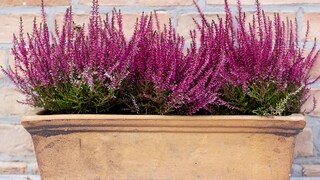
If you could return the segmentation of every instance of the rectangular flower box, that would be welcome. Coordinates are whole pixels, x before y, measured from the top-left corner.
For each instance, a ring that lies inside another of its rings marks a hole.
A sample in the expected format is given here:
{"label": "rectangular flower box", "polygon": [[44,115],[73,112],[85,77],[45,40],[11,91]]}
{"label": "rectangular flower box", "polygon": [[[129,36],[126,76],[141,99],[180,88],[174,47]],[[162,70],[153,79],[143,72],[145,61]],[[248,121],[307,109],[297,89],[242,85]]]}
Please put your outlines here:
{"label": "rectangular flower box", "polygon": [[289,179],[291,170],[295,137],[305,126],[305,116],[298,114],[288,116],[274,117],[248,116],[171,116],[149,115],[49,115],[27,116],[23,118],[22,124],[32,136],[35,148],[42,180],[75,179],[114,179],[118,180],[127,179],[205,179],[250,179],[282,180]]}

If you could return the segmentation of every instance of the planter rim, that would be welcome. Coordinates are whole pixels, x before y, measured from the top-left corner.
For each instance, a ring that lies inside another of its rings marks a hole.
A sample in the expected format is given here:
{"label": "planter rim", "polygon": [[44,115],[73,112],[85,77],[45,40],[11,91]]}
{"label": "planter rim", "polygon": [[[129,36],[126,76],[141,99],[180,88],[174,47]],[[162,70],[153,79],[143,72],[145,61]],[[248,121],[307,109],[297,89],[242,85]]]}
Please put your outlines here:
{"label": "planter rim", "polygon": [[292,136],[297,134],[302,131],[306,124],[305,117],[301,114],[295,114],[288,116],[281,116],[267,117],[251,115],[250,116],[246,115],[243,116],[239,115],[220,115],[184,116],[172,115],[168,116],[160,115],[105,115],[83,114],[64,115],[46,115],[24,116],[22,119],[22,125],[32,134],[36,134],[44,136],[48,136],[81,132],[142,132],[165,133],[263,133],[276,134],[286,136]]}
{"label": "planter rim", "polygon": [[193,121],[199,119],[207,121],[222,120],[256,120],[261,121],[265,120],[270,121],[298,121],[305,120],[305,116],[302,114],[294,114],[287,116],[269,116],[247,115],[135,115],[129,114],[131,115],[119,114],[54,114],[52,115],[35,115],[23,116],[21,120],[23,122],[30,122],[48,120],[68,119],[71,120],[75,119],[80,120],[104,120],[108,119],[117,120],[135,120],[139,119],[148,120],[159,120],[157,119],[166,120],[170,120],[168,121],[174,120]]}

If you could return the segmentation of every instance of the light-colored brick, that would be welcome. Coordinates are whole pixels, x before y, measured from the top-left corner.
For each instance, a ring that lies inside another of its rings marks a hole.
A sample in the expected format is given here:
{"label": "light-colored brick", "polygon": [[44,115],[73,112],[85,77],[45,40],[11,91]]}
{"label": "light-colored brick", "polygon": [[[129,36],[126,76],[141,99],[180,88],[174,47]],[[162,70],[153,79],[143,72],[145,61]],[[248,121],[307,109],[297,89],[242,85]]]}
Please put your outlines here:
{"label": "light-colored brick", "polygon": [[309,29],[309,35],[307,40],[309,41],[313,41],[315,37],[316,38],[319,39],[320,35],[320,25],[319,27],[320,21],[320,13],[304,13],[303,19],[302,30],[302,35],[301,37],[303,41],[305,39],[305,35],[307,31],[307,22],[309,21],[310,28]]}
{"label": "light-colored brick", "polygon": [[0,124],[0,154],[4,154],[12,156],[33,156],[34,154],[33,150],[33,146],[30,134],[20,125],[19,125]]}
{"label": "light-colored brick", "polygon": [[166,0],[136,0],[136,3],[141,6],[182,6],[191,5],[193,4],[193,0],[168,0],[170,1]]}
{"label": "light-colored brick", "polygon": [[303,176],[312,177],[320,177],[320,165],[303,165]]}
{"label": "light-colored brick", "polygon": [[0,162],[0,174],[24,174],[26,173],[27,165],[26,163],[20,162]]}
{"label": "light-colored brick", "polygon": [[[133,5],[135,4],[134,0],[99,0],[99,5],[103,5],[120,6]],[[92,4],[92,0],[78,0],[78,3],[82,5],[86,5],[91,6]]]}
{"label": "light-colored brick", "polygon": [[37,162],[30,162],[32,163],[27,163],[27,174],[32,174],[39,175],[40,174]]}
{"label": "light-colored brick", "polygon": [[[18,15],[0,15],[0,20],[1,18],[0,25],[0,43],[11,43],[13,39],[13,33],[17,34],[18,32],[19,34],[19,28],[20,16]],[[24,32],[31,32],[33,25],[33,23],[34,17],[38,17],[37,19],[40,21],[39,15],[34,14],[22,14],[21,16],[23,19]]]}
{"label": "light-colored brick", "polygon": [[[318,78],[316,77],[320,76],[320,58],[319,56],[316,60],[314,65],[310,72],[310,78],[313,79]],[[304,55],[305,59],[310,53],[310,50],[306,50]],[[315,51],[312,57],[314,57],[314,56],[316,53],[316,51]]]}
{"label": "light-colored brick", "polygon": [[[132,33],[133,35],[134,28],[136,21],[136,19],[140,17],[142,15],[140,14],[131,14],[127,13],[129,14],[123,14],[123,30],[126,37],[127,38],[131,37]],[[171,18],[170,14],[169,14],[165,12],[157,12],[157,14],[160,24],[160,25],[162,29],[164,24],[168,25],[169,23],[169,18]]]}
{"label": "light-colored brick", "polygon": [[26,98],[21,94],[14,89],[10,88],[0,88],[0,102],[1,100],[0,107],[0,115],[24,115],[33,113],[33,111],[34,109],[28,106],[17,102],[17,100],[22,101]]}
{"label": "light-colored brick", "polygon": [[[200,18],[198,14],[182,14],[177,17],[177,31],[187,39],[189,39],[189,31],[192,29],[196,28],[196,26],[193,20],[191,19],[195,18],[198,22],[200,22]],[[280,15],[281,19],[286,20],[287,18],[294,21],[296,14],[294,13],[280,13]],[[248,24],[251,23],[252,25],[253,14],[251,13],[247,13],[247,14],[246,26],[248,30],[249,28]],[[205,14],[205,16],[209,22],[213,19],[213,20],[217,22],[217,14]],[[269,12],[265,14],[268,16],[273,20],[274,14],[275,13]],[[224,19],[225,17],[225,15],[223,14],[219,14],[220,17]]]}
{"label": "light-colored brick", "polygon": [[[262,6],[264,5],[270,5],[275,4],[273,5],[286,4],[284,5],[289,4],[313,4],[315,3],[320,4],[320,0],[287,0],[283,1],[275,0],[260,0],[260,4],[261,2]],[[224,0],[207,0],[205,1],[209,4],[220,4],[218,5],[224,4]],[[244,5],[253,5],[255,4],[255,0],[241,0],[241,3]],[[229,4],[236,4],[237,0],[228,0]]]}
{"label": "light-colored brick", "polygon": [[10,52],[9,54],[8,52],[8,57],[9,55],[8,60],[8,67],[10,67],[14,69],[15,63],[15,58],[11,51]]}
{"label": "light-colored brick", "polygon": [[[269,12],[265,13],[268,18],[269,16],[270,20],[274,21],[274,17],[275,13],[279,13],[280,18],[281,20],[286,22],[287,20],[287,18],[292,21],[292,22],[294,26],[296,15],[296,13],[286,12]],[[252,17],[251,20],[252,22]]]}
{"label": "light-colored brick", "polygon": [[[85,24],[85,28],[89,27],[87,25],[89,21],[89,16],[91,15],[87,14],[73,14],[74,20],[75,25],[81,25],[81,27],[84,23]],[[63,28],[64,14],[56,14],[54,18],[57,22],[58,28],[61,33],[62,26]],[[106,16],[102,16],[103,18]]]}
{"label": "light-colored brick", "polygon": [[[4,68],[6,68],[6,51],[2,50],[0,50],[0,66]],[[0,79],[4,78],[5,76],[5,75],[0,68]]]}
{"label": "light-colored brick", "polygon": [[297,136],[296,140],[295,149],[294,153],[295,155],[296,156],[302,157],[313,156],[313,139],[312,132],[311,128],[307,128],[307,127]]}
{"label": "light-colored brick", "polygon": [[[314,88],[312,88],[309,93],[310,95],[310,96],[302,107],[301,110],[303,112],[310,112],[310,115],[316,116],[320,116],[320,107],[318,103],[320,102],[320,89]],[[316,102],[316,106],[315,106],[314,101],[314,98]],[[314,109],[314,106],[316,107]]]}
{"label": "light-colored brick", "polygon": [[[141,14],[135,13],[123,13],[122,16],[123,31],[126,37],[127,38],[131,37],[131,36],[133,33],[136,21],[136,19],[141,17]],[[77,25],[81,25],[84,23],[86,28],[88,27],[89,17],[89,15],[87,14],[75,14],[74,17],[74,21]],[[158,18],[161,24],[161,27],[163,27],[163,24],[168,24],[169,22],[170,14],[165,12],[157,12]],[[63,15],[61,14],[59,14],[55,16],[55,19],[57,19],[59,29],[61,29],[63,20]],[[105,16],[104,13],[103,15],[102,13],[101,16],[104,20]]]}
{"label": "light-colored brick", "polygon": [[123,14],[122,18],[123,22],[122,27],[123,25],[123,31],[126,37],[127,38],[128,38],[132,35],[134,31],[134,27],[136,22],[136,19],[140,17],[142,15],[137,13],[132,13],[130,14]]}
{"label": "light-colored brick", "polygon": [[[294,13],[286,13],[282,12],[278,14],[280,15],[279,16],[281,20],[282,21],[287,22],[287,19],[293,23],[294,26],[295,22],[296,14]],[[253,22],[252,22],[253,20],[253,16],[254,14],[257,19],[257,15],[253,13],[246,13],[247,17],[246,24],[247,30],[249,30],[249,22],[252,26]],[[267,12],[264,14],[271,19],[270,20],[274,22],[274,19],[275,13],[277,13],[279,12]],[[275,41],[275,30],[274,25],[273,28],[273,38]],[[293,28],[293,31],[295,31],[295,28]],[[288,25],[286,24],[285,24],[286,26]],[[275,24],[271,24],[273,25]]]}
{"label": "light-colored brick", "polygon": [[[140,6],[177,6],[192,5],[194,1],[190,0],[174,0],[170,1],[164,0],[136,0],[136,3],[135,0],[100,0],[99,3],[101,5],[121,6],[139,5]],[[79,4],[91,6],[92,2],[91,0],[78,0]]]}
{"label": "light-colored brick", "polygon": [[[39,6],[41,5],[41,1],[39,0],[1,0],[0,2],[0,6]],[[46,6],[63,6],[70,5],[71,0],[44,0],[45,7]]]}
{"label": "light-colored brick", "polygon": [[[193,18],[199,23],[201,23],[201,19],[199,15],[197,14],[182,14],[177,17],[177,28],[176,26],[177,31],[180,35],[184,36],[187,42],[191,41],[190,40],[190,30],[196,29],[196,26],[193,20]],[[222,18],[226,18],[224,14],[205,14],[205,16],[210,23],[212,19],[216,21],[218,20],[218,16]]]}
{"label": "light-colored brick", "polygon": [[299,164],[293,164],[292,167],[291,177],[301,177],[302,175],[302,166]]}

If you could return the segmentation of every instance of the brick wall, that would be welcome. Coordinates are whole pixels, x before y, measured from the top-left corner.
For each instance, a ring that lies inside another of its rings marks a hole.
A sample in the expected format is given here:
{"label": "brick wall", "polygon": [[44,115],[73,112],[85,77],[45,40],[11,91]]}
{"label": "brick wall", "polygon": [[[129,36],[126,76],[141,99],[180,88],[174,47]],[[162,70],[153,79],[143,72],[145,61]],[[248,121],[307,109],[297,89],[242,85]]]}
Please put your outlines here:
{"label": "brick wall", "polygon": [[[15,92],[13,87],[4,76],[3,73],[0,73],[0,174],[33,174],[37,173],[32,144],[30,137],[20,124],[20,116],[34,112],[33,109],[17,103],[14,101],[24,99],[19,93]],[[195,8],[192,4],[192,0],[100,0],[101,12],[110,12],[115,6],[121,9],[124,15],[125,32],[128,34],[132,31],[132,25],[136,17],[138,17],[141,11],[149,12],[155,10],[159,13],[160,20],[163,22],[168,22],[167,18],[171,17],[174,25],[180,34],[187,35],[189,29],[193,27],[191,17],[197,17]],[[10,54],[12,33],[18,32],[19,17],[22,16],[24,21],[24,27],[26,31],[30,30],[34,16],[39,16],[40,9],[39,8],[40,0],[0,0],[0,65],[6,67],[12,63],[13,59]],[[293,166],[293,176],[320,176],[320,104],[308,117],[308,127],[298,136],[296,144],[294,165]],[[320,0],[261,0],[264,9],[267,13],[280,12],[283,17],[287,16],[292,19],[297,18],[300,39],[303,39],[303,35],[306,30],[306,23],[308,19],[311,25],[310,38],[320,37]],[[61,20],[64,12],[67,6],[72,5],[76,15],[76,19],[79,24],[86,21],[87,15],[90,11],[91,0],[45,0],[46,10],[51,28],[55,18]],[[224,8],[223,4],[224,0],[197,0],[199,4],[208,17],[215,18],[216,13],[223,17]],[[254,10],[254,0],[241,0],[244,5],[244,10],[251,14]],[[320,103],[320,82],[312,87],[311,93]],[[312,78],[320,74],[320,62],[319,60],[312,73]],[[308,101],[303,108],[307,109],[312,109],[312,102]],[[235,0],[229,2],[234,5]],[[307,47],[312,47],[310,42]]]}

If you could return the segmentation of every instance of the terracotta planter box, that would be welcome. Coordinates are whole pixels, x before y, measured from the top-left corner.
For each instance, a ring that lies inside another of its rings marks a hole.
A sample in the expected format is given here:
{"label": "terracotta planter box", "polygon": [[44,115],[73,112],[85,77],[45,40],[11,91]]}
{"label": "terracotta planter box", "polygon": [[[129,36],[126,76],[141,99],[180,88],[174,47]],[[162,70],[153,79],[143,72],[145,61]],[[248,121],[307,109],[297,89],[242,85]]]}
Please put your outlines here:
{"label": "terracotta planter box", "polygon": [[282,180],[289,179],[292,162],[295,137],[305,126],[305,117],[301,115],[269,118],[256,116],[154,116],[148,115],[144,116],[132,115],[41,115],[37,116],[28,116],[23,118],[22,124],[32,136],[42,180],[81,179],[147,180],[151,179],[178,180],[209,179]]}

